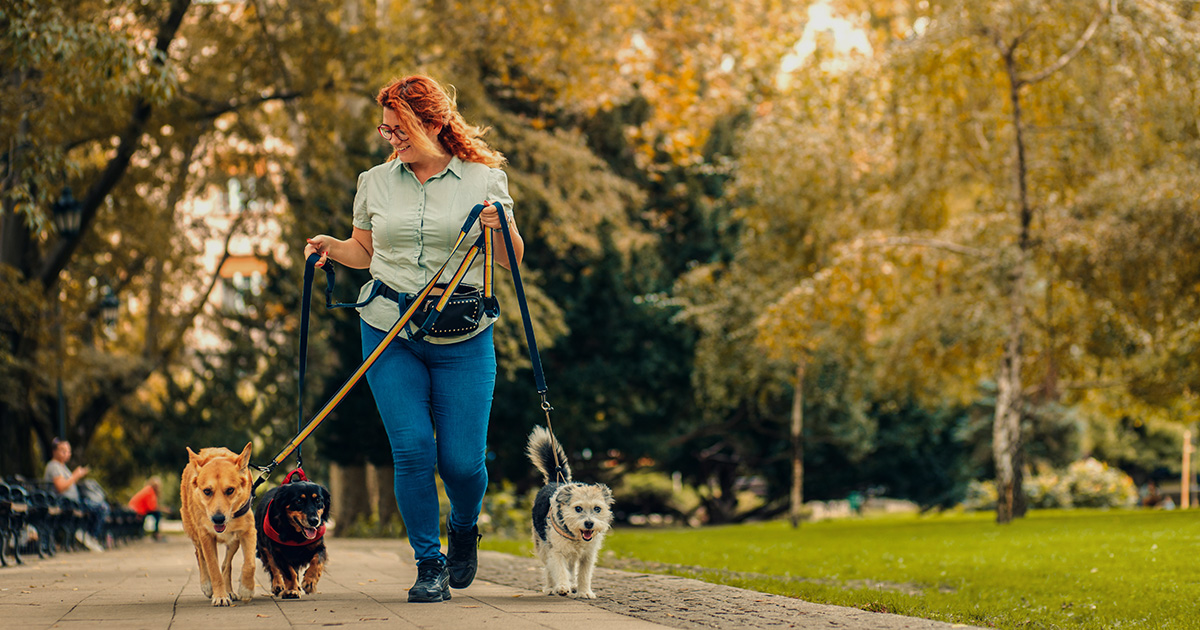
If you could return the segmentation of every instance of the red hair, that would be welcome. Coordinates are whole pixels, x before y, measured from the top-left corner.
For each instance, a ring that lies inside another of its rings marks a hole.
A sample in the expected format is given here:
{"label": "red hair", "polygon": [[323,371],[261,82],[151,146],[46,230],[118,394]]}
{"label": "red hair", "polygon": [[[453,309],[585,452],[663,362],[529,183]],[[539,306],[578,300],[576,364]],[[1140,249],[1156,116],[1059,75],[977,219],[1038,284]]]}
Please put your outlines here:
{"label": "red hair", "polygon": [[[445,150],[465,161],[481,163],[493,168],[502,166],[506,160],[502,154],[489,146],[481,138],[490,128],[469,125],[458,111],[454,97],[432,78],[422,75],[413,75],[392,82],[381,90],[375,98],[378,104],[395,112],[403,128],[413,143],[427,151]],[[442,147],[436,147],[431,144],[425,134],[420,132],[425,125],[442,126],[438,139]],[[389,161],[397,156],[393,153]]]}

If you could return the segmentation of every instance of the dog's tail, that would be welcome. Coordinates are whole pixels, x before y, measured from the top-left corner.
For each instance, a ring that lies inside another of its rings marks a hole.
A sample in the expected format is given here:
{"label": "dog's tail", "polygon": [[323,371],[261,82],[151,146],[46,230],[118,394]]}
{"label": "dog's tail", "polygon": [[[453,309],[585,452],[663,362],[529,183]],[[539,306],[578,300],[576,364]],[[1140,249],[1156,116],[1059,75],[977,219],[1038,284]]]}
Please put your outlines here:
{"label": "dog's tail", "polygon": [[543,474],[543,482],[558,481],[558,476],[561,472],[564,481],[571,481],[572,477],[565,453],[558,441],[546,427],[536,426],[530,434],[526,451],[532,463]]}

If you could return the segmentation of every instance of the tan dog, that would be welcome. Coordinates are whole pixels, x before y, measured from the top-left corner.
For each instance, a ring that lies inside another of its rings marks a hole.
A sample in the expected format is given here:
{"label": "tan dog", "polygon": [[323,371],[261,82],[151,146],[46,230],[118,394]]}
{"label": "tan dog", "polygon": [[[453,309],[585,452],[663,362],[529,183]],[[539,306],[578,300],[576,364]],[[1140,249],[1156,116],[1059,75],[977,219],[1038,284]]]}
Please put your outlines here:
{"label": "tan dog", "polygon": [[[253,514],[250,508],[253,483],[249,463],[252,446],[249,442],[239,455],[223,447],[205,448],[196,454],[188,447],[189,461],[181,476],[181,515],[185,531],[193,542],[200,572],[202,593],[212,598],[212,606],[230,606],[232,598],[247,602],[254,596],[256,533]],[[232,569],[233,557],[240,547],[243,558],[240,587],[234,595],[232,586]],[[226,551],[224,561],[218,570],[218,542],[225,543]]]}

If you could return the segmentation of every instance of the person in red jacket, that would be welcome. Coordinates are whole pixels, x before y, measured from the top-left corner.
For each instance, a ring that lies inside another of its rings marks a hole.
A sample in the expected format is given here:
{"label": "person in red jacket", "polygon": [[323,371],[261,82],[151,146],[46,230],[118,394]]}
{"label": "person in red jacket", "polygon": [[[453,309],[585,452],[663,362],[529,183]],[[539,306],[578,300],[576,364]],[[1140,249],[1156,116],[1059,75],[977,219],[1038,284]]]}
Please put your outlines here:
{"label": "person in red jacket", "polygon": [[158,476],[152,476],[147,482],[146,486],[137,492],[129,501],[128,506],[144,518],[152,517],[154,521],[153,538],[157,541],[161,541],[160,527],[162,514],[158,506],[158,498],[162,482]]}

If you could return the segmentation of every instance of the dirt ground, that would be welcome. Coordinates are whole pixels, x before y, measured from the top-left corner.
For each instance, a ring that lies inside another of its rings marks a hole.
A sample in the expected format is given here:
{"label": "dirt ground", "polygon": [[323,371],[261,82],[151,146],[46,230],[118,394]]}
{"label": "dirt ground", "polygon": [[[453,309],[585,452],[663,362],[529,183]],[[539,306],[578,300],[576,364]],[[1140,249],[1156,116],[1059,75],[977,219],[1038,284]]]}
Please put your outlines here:
{"label": "dirt ground", "polygon": [[[850,608],[818,604],[680,577],[597,568],[593,581],[593,588],[598,597],[592,604],[610,611],[677,628],[692,629],[721,628],[786,628],[817,629],[840,628],[924,630],[971,627],[883,613],[876,613]],[[526,558],[492,552],[481,552],[479,578],[492,582],[529,590],[540,590],[542,575],[539,563],[532,557]]]}

